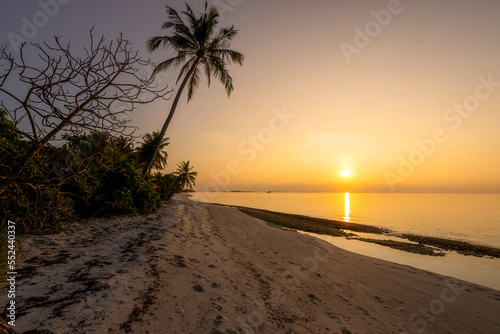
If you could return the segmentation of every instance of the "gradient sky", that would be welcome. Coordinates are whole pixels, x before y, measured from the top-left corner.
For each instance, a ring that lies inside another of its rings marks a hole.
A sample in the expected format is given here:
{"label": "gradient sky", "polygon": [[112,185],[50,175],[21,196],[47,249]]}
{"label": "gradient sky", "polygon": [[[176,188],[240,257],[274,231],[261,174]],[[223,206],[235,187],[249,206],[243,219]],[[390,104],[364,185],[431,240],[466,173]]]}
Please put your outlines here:
{"label": "gradient sky", "polygon": [[[204,82],[189,104],[183,99],[166,134],[170,139],[168,172],[174,170],[178,161],[189,160],[198,172],[197,190],[244,190],[398,192],[500,192],[500,2],[496,0],[389,1],[307,0],[215,0],[222,13],[221,26],[235,25],[239,30],[232,47],[246,56],[244,65],[229,67],[236,88],[229,100],[220,84],[214,81],[209,89]],[[144,56],[158,62],[172,55],[168,50],[148,54],[145,45],[146,38],[167,33],[159,28],[167,18],[164,7],[166,3],[178,9],[184,9],[182,1],[72,0],[60,7],[58,11],[29,41],[40,42],[59,34],[66,40],[84,44],[88,39],[88,30],[94,25],[96,34],[103,34],[111,40],[121,31]],[[8,42],[8,32],[22,35],[23,17],[31,21],[42,8],[37,1],[2,1],[0,45]],[[140,134],[158,130],[166,118],[171,100],[139,108],[130,115]],[[178,72],[163,73],[162,78],[173,85]],[[203,0],[189,1],[197,11],[203,11]],[[340,174],[348,169],[353,174],[347,179]],[[285,113],[292,115],[284,120],[276,117]]]}

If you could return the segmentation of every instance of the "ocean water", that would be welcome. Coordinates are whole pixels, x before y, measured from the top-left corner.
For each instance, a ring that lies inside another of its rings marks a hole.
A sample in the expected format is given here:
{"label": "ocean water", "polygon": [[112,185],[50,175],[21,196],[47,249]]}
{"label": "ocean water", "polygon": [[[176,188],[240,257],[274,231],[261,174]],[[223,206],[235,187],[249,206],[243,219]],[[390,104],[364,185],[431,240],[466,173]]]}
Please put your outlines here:
{"label": "ocean water", "polygon": [[386,228],[399,233],[409,233],[466,241],[477,244],[500,248],[500,194],[437,194],[361,193],[271,193],[249,192],[223,192],[219,193],[193,193],[193,200],[230,205],[250,207],[275,211],[377,226]]}

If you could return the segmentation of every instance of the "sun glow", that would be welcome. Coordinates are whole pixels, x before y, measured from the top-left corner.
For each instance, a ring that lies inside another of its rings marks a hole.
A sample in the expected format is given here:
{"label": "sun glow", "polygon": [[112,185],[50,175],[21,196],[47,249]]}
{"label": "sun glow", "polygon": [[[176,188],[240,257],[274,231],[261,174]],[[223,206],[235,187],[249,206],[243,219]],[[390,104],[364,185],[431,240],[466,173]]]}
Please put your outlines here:
{"label": "sun glow", "polygon": [[349,177],[351,174],[352,173],[348,170],[344,170],[342,173],[343,176],[345,177]]}

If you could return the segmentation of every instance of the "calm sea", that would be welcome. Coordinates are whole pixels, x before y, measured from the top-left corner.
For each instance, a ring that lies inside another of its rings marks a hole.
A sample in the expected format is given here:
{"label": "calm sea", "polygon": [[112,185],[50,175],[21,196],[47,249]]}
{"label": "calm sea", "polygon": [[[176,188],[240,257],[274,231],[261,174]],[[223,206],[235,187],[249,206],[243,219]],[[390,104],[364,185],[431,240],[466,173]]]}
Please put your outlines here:
{"label": "calm sea", "polygon": [[225,192],[223,193],[193,193],[193,199],[200,201],[257,208],[275,211],[371,225],[387,228],[393,231],[460,240],[500,248],[500,194],[420,194],[368,193],[291,193]]}

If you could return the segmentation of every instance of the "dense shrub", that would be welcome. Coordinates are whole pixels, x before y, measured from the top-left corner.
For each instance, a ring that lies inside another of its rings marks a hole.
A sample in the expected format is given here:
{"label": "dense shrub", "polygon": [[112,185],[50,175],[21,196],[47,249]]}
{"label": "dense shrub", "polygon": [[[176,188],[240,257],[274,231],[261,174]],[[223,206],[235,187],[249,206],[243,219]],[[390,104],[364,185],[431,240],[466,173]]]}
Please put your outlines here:
{"label": "dense shrub", "polygon": [[178,177],[172,174],[165,174],[157,173],[153,176],[153,180],[155,187],[156,191],[160,194],[162,200],[168,200],[172,198],[174,194],[179,192],[182,190],[179,181]]}
{"label": "dense shrub", "polygon": [[[65,228],[64,222],[73,215],[86,216],[117,214],[142,214],[156,212],[161,205],[161,198],[150,178],[144,178],[141,173],[142,166],[137,163],[137,158],[130,139],[123,137],[113,138],[98,132],[86,134],[75,134],[65,137],[65,144],[60,147],[46,146],[35,155],[20,173],[13,173],[23,162],[23,158],[33,147],[30,141],[24,140],[11,121],[6,118],[4,112],[0,109],[0,178],[8,186],[0,195],[1,217],[2,228],[10,220],[16,221],[19,233],[57,232]],[[10,176],[16,174],[15,180]]]}
{"label": "dense shrub", "polygon": [[123,168],[110,170],[103,175],[102,182],[100,187],[97,192],[98,203],[102,203],[97,212],[113,214],[126,214],[149,213],[156,212],[161,205],[160,194],[154,189],[153,185],[145,180],[142,176],[139,166],[131,162],[124,163]]}
{"label": "dense shrub", "polygon": [[[77,212],[82,215],[125,214],[151,213],[157,211],[161,205],[160,195],[156,192],[151,182],[144,178],[140,172],[141,166],[135,161],[136,157],[131,144],[126,138],[109,138],[97,133],[86,135],[74,135],[65,139],[69,142],[65,145],[75,153],[74,160],[85,167],[85,173],[81,173],[65,186],[68,192],[72,194]],[[85,153],[82,153],[81,147],[86,147]]]}
{"label": "dense shrub", "polygon": [[63,219],[71,215],[73,204],[68,195],[60,191],[59,184],[50,181],[53,171],[49,163],[59,154],[57,149],[48,147],[41,150],[37,156],[28,163],[21,174],[17,176],[15,182],[9,183],[17,165],[21,162],[24,156],[33,146],[27,141],[23,140],[21,135],[17,131],[13,123],[6,118],[4,110],[0,110],[0,176],[3,182],[10,186],[2,192],[0,196],[1,220],[2,229],[6,226],[7,220],[15,221],[17,233],[34,233],[44,231],[59,231],[65,228]]}
{"label": "dense shrub", "polygon": [[73,212],[73,201],[65,194],[60,192],[56,187],[39,185],[35,187],[25,185],[21,185],[10,189],[2,201],[4,219],[2,222],[2,227],[6,224],[8,219],[16,222],[16,229],[18,233],[31,233],[58,232],[65,229],[64,218],[70,217]]}

